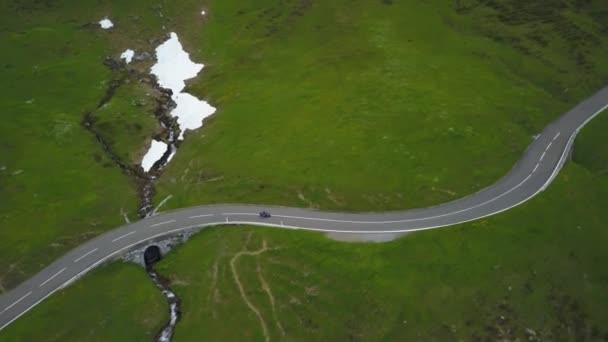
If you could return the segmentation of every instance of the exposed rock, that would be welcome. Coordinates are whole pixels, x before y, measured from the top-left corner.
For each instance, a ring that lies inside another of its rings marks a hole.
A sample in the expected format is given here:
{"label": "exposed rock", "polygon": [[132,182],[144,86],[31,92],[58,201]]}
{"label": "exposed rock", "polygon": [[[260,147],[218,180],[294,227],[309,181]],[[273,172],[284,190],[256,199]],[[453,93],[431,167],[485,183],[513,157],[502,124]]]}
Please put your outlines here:
{"label": "exposed rock", "polygon": [[123,255],[121,259],[126,262],[131,262],[139,265],[145,268],[144,254],[146,249],[151,246],[158,246],[162,255],[164,256],[174,248],[184,243],[200,230],[200,228],[193,228],[168,236],[162,237],[154,241],[150,241]]}
{"label": "exposed rock", "polygon": [[99,28],[99,23],[88,22],[90,23],[86,23],[80,26],[80,28],[85,29],[95,29]]}
{"label": "exposed rock", "polygon": [[121,62],[121,61],[114,58],[110,56],[107,56],[104,60],[103,64],[109,68],[113,71],[116,71],[120,69],[122,63]]}
{"label": "exposed rock", "polygon": [[143,52],[139,53],[139,52],[133,56],[133,60],[136,61],[141,61],[148,60],[152,59],[152,55],[147,52]]}

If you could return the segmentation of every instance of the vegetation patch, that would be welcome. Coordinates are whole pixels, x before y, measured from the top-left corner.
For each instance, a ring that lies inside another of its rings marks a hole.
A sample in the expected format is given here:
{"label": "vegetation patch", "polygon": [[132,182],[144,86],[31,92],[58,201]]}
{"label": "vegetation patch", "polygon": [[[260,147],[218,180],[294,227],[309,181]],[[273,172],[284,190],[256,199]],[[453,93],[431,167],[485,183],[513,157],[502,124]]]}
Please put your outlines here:
{"label": "vegetation patch", "polygon": [[[603,113],[583,131],[576,145],[575,157],[547,190],[524,205],[499,215],[454,227],[414,233],[396,241],[380,244],[343,243],[330,240],[318,233],[240,226],[231,226],[206,229],[159,263],[156,268],[169,279],[171,287],[181,300],[182,316],[175,333],[175,341],[224,340],[440,340],[608,340],[608,311],[605,304],[608,300],[608,272],[604,264],[608,251],[604,246],[608,238],[607,221],[608,176],[578,163],[576,156],[585,153],[606,156],[608,150],[600,148],[603,137],[595,133],[608,129]],[[99,283],[95,274],[53,297],[17,322],[19,327],[29,327],[28,332],[9,326],[6,336],[19,341],[23,335],[35,340],[46,336],[47,330],[37,328],[34,319],[49,307],[56,308],[55,316],[66,317],[75,303],[99,300],[94,290]],[[149,285],[142,272],[130,267],[130,272],[141,274],[141,282],[113,284],[114,291],[125,289],[137,292]],[[93,328],[96,321],[78,322],[79,329],[63,336],[69,340],[84,340],[86,327]],[[145,331],[139,325],[117,327],[112,333],[134,336]],[[132,319],[119,311],[113,311],[113,319]],[[134,299],[130,296],[109,303],[131,303]],[[117,273],[116,269],[106,269],[108,278]],[[61,322],[66,330],[71,326],[70,319]],[[75,294],[73,287],[90,289]]]}
{"label": "vegetation patch", "polygon": [[32,14],[26,2],[10,6],[3,11],[0,34],[0,44],[5,47],[2,58],[2,76],[4,80],[0,86],[0,108],[3,123],[0,127],[0,198],[0,223],[2,237],[0,241],[0,266],[3,288],[11,288],[72,247],[122,222],[121,210],[133,214],[137,207],[135,192],[131,183],[102,151],[95,140],[81,125],[84,113],[94,108],[106,89],[106,80],[109,74],[102,62],[108,46],[107,41],[65,19],[57,20],[56,13],[50,10],[47,16]]}
{"label": "vegetation patch", "polygon": [[159,181],[157,201],[172,193],[168,207],[174,208],[207,203],[264,203],[343,210],[380,210],[422,207],[463,197],[491,184],[507,172],[539,131],[550,121],[605,84],[608,77],[608,36],[600,12],[606,7],[601,1],[448,1],[338,1],[328,2],[263,0],[250,3],[239,1],[212,1],[208,13],[200,35],[183,37],[192,44],[193,58],[206,64],[205,73],[191,84],[190,92],[218,107],[218,115],[208,120],[203,129],[192,133]]}
{"label": "vegetation patch", "polygon": [[[318,234],[246,227],[226,227],[206,230],[160,263],[159,269],[173,281],[173,287],[183,302],[182,320],[176,331],[175,340],[220,339],[263,339],[280,340],[284,334],[290,340],[376,340],[380,339],[429,340],[553,340],[557,339],[600,340],[608,338],[608,313],[604,305],[608,288],[607,275],[601,260],[608,256],[602,246],[606,240],[604,203],[608,190],[608,178],[595,174],[576,164],[569,164],[550,189],[524,206],[495,217],[456,227],[411,234],[399,240],[384,244],[350,244],[333,242]],[[258,316],[241,299],[231,268],[245,244],[250,252],[274,248],[249,259],[242,257],[238,262],[238,277],[249,300],[265,320],[267,333],[261,328]],[[274,309],[281,325],[274,324]],[[263,281],[257,276],[260,268],[265,276]],[[272,301],[264,287],[271,288]]]}
{"label": "vegetation patch", "polygon": [[[602,1],[559,0],[559,6],[535,6],[518,1],[465,3],[438,1],[359,1],[341,0],[330,2],[261,0],[253,2],[233,1],[104,1],[92,3],[72,0],[50,1],[7,1],[0,23],[0,44],[6,48],[0,63],[2,78],[0,106],[4,121],[0,128],[0,218],[0,290],[11,288],[77,244],[125,222],[124,216],[135,218],[141,193],[153,193],[119,169],[114,159],[82,124],[85,114],[90,112],[97,132],[127,166],[137,161],[152,137],[161,133],[152,118],[145,84],[134,82],[119,88],[105,107],[96,109],[109,86],[122,75],[104,66],[108,56],[116,60],[126,48],[147,56],[175,30],[192,59],[206,64],[205,72],[184,90],[209,102],[220,111],[200,129],[190,133],[160,181],[156,203],[172,195],[165,208],[220,202],[251,202],[349,210],[378,210],[420,207],[462,197],[488,185],[504,174],[543,126],[607,80],[606,8]],[[147,74],[154,60],[134,60],[128,67]],[[115,24],[111,29],[102,30],[98,20],[107,17]]]}
{"label": "vegetation patch", "polygon": [[608,174],[608,154],[604,153],[598,153],[598,151],[608,151],[608,139],[606,139],[606,127],[608,127],[608,111],[604,111],[597,117],[593,119],[593,123],[588,125],[588,128],[585,128],[584,133],[578,136],[575,142],[575,148],[573,152],[573,160],[578,164],[585,167],[598,176],[603,176]]}
{"label": "vegetation patch", "polygon": [[[27,0],[23,1],[8,1],[4,4],[0,22],[0,44],[5,47],[0,63],[0,74],[4,80],[0,86],[0,110],[3,123],[0,127],[0,261],[0,291],[12,288],[76,245],[125,222],[125,216],[136,219],[140,194],[137,182],[117,166],[116,159],[124,161],[124,165],[131,166],[138,160],[142,148],[157,131],[150,107],[157,104],[146,94],[154,92],[122,74],[112,72],[108,60],[117,60],[125,48],[133,48],[139,54],[152,51],[163,37],[162,23],[173,19],[171,14],[159,15],[163,8],[145,1],[122,2],[42,1]],[[84,125],[87,113],[92,113],[90,119],[97,120],[99,136],[109,143],[105,146]],[[148,74],[152,60],[134,60],[129,67]],[[109,99],[107,91],[122,76],[126,77],[124,85]],[[108,30],[101,29],[98,20],[108,16],[116,26]],[[182,10],[194,9],[192,1],[179,3]],[[104,99],[111,100],[102,108],[96,109]],[[107,153],[106,146],[116,155]]]}
{"label": "vegetation patch", "polygon": [[0,334],[0,341],[151,341],[168,319],[168,312],[164,298],[142,269],[134,265],[126,264],[114,264],[99,269],[68,288],[55,294],[13,323]]}
{"label": "vegetation patch", "polygon": [[156,132],[160,133],[161,128],[154,114],[157,107],[157,99],[162,96],[147,84],[142,84],[138,79],[127,79],[119,82],[128,82],[125,84],[121,84],[108,102],[104,104],[97,110],[91,114],[91,120],[96,129],[120,159],[131,165],[136,166],[140,164],[152,137]]}

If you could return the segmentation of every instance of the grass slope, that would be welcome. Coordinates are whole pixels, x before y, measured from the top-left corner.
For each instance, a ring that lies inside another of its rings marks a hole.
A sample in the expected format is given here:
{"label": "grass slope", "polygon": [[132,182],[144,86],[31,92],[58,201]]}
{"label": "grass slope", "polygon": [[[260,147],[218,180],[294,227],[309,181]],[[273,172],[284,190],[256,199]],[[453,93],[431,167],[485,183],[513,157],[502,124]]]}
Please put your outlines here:
{"label": "grass slope", "polygon": [[[602,1],[537,1],[534,6],[513,0],[499,2],[455,1],[338,1],[328,2],[263,0],[257,1],[101,1],[93,3],[71,0],[49,1],[6,1],[0,24],[0,43],[8,48],[1,58],[0,112],[4,121],[0,128],[0,290],[12,287],[79,242],[122,223],[121,212],[135,213],[137,202],[133,184],[109,160],[91,135],[80,126],[84,112],[94,110],[114,75],[101,64],[106,56],[117,57],[127,48],[151,53],[169,30],[176,31],[195,61],[208,65],[201,76],[190,83],[188,91],[210,101],[220,110],[203,128],[190,134],[158,184],[158,201],[172,193],[171,207],[218,202],[258,202],[349,210],[374,210],[417,207],[461,197],[489,184],[506,172],[535,134],[548,121],[605,82],[607,74],[606,6]],[[95,114],[103,134],[121,157],[136,162],[154,132],[148,106],[132,107],[146,98],[146,89],[120,88],[114,100]],[[95,23],[106,15],[117,25],[110,31],[101,30]],[[151,60],[133,66],[146,72]],[[202,8],[210,12],[206,18],[199,14]]]}
{"label": "grass slope", "polygon": [[183,36],[196,59],[207,63],[201,77],[193,80],[190,91],[210,100],[219,109],[202,130],[191,133],[159,182],[159,199],[174,195],[168,206],[176,207],[215,202],[252,202],[351,210],[374,210],[421,207],[465,196],[488,185],[506,173],[542,126],[608,81],[608,40],[605,2],[595,1],[536,1],[531,4],[520,1],[334,1],[328,2],[267,0],[251,2],[222,0],[209,2],[210,15],[199,36]]}
{"label": "grass slope", "polygon": [[151,134],[159,130],[160,126],[153,114],[157,105],[153,97],[148,96],[150,89],[145,85],[131,81],[119,87],[111,101],[100,108],[93,115],[95,128],[121,159],[131,164],[139,164],[150,146]]}
{"label": "grass slope", "polygon": [[[608,340],[608,271],[604,264],[608,254],[605,244],[608,239],[606,204],[608,196],[608,175],[594,170],[593,163],[577,161],[569,163],[548,190],[524,205],[500,215],[456,227],[415,233],[393,242],[382,244],[351,244],[332,241],[317,233],[288,231],[248,227],[230,227],[207,229],[159,263],[158,270],[172,281],[172,286],[182,301],[182,318],[177,327],[175,341],[225,340],[263,340],[264,335],[260,320],[245,302],[235,280],[232,263],[247,299],[260,314],[271,339],[301,340],[530,340]],[[603,113],[585,129],[576,144],[576,155],[591,154],[605,158],[608,150],[601,147],[603,137],[597,133],[608,129],[608,113]],[[68,317],[74,304],[95,299],[94,275],[86,278],[88,291],[65,293],[54,299],[57,317]],[[34,317],[39,317],[49,306],[48,302],[19,321],[20,326],[36,327]],[[143,331],[139,326],[122,326],[112,332],[127,335]],[[23,332],[10,326],[1,338],[21,339]],[[123,283],[114,286],[137,291],[149,283]],[[86,336],[81,330],[64,336],[70,340],[82,340]],[[49,332],[35,327],[27,336],[35,339]],[[84,321],[69,322],[66,318],[64,325],[83,325],[92,329],[96,324]],[[258,255],[234,255],[245,250],[255,252],[263,249],[265,241],[268,250]],[[128,318],[117,310],[113,319]],[[118,271],[107,271],[107,278]],[[272,294],[274,311],[267,288]],[[118,301],[130,303],[129,297]]]}
{"label": "grass slope", "polygon": [[84,111],[93,109],[105,91],[105,83],[108,73],[101,63],[108,43],[92,32],[77,27],[78,23],[67,22],[65,17],[56,18],[53,14],[27,16],[27,11],[16,11],[14,3],[2,17],[0,44],[5,47],[2,57],[2,76],[0,108],[3,123],[0,127],[0,198],[0,270],[2,287],[11,287],[72,246],[76,245],[108,228],[124,222],[120,215],[120,209],[133,213],[136,209],[135,195],[130,183],[103,153],[89,133],[80,126]]}
{"label": "grass slope", "polygon": [[121,264],[114,264],[93,272],[67,289],[55,294],[0,334],[0,341],[150,341],[158,333],[169,317],[164,298],[142,270],[133,265]]}
{"label": "grass slope", "polygon": [[[162,23],[172,17],[160,18],[158,6],[145,1],[115,2],[88,2],[68,0],[49,1],[3,1],[0,25],[0,44],[4,47],[0,62],[0,71],[3,81],[0,85],[0,116],[3,122],[0,126],[0,269],[0,292],[12,287],[72,247],[104,231],[124,223],[121,212],[126,212],[133,220],[137,207],[137,195],[131,180],[124,176],[103,151],[93,136],[81,126],[84,113],[95,109],[112,79],[116,77],[102,64],[106,56],[118,57],[125,48],[144,50],[151,44],[149,38],[163,38]],[[154,132],[155,121],[150,121],[150,101],[140,84],[119,89],[117,97],[96,114],[102,133],[125,159],[136,160]],[[111,31],[101,30],[96,22],[108,15],[116,25]],[[147,102],[141,108],[133,108],[133,103]]]}

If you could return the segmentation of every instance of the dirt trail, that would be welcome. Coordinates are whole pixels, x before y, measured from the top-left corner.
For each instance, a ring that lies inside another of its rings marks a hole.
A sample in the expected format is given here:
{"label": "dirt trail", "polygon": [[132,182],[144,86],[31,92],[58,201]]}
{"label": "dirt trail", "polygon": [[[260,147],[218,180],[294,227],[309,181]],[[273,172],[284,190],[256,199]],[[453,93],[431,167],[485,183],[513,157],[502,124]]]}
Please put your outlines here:
{"label": "dirt trail", "polygon": [[212,308],[212,317],[215,318],[216,316],[215,308],[214,303],[217,298],[219,294],[219,290],[216,287],[218,275],[218,264],[217,260],[216,260],[213,265],[212,272],[212,280],[209,292],[207,298],[208,305]]}
{"label": "dirt trail", "polygon": [[[263,240],[263,245],[261,249],[254,251],[249,251],[247,248],[252,234],[250,233],[248,236],[242,251],[235,254],[230,261],[231,270],[236,284],[243,300],[250,310],[254,312],[260,323],[264,337],[266,342],[270,341],[270,337],[267,325],[265,320],[259,309],[251,302],[245,293],[244,287],[240,280],[237,269],[236,264],[238,260],[241,256],[258,256],[267,251],[272,250],[268,248],[266,240]],[[266,282],[263,280],[263,286],[266,293],[270,292]],[[284,334],[282,327],[277,321],[282,333]],[[273,309],[274,312],[274,297],[272,297]],[[257,274],[261,276],[261,272]],[[259,269],[259,263],[258,265],[258,271]]]}
{"label": "dirt trail", "polygon": [[258,276],[264,290],[268,296],[270,301],[274,320],[277,327],[281,333],[282,336],[285,337],[285,332],[279,320],[277,315],[276,310],[275,300],[271,290],[263,275],[260,263],[258,257],[257,262],[257,270]]}

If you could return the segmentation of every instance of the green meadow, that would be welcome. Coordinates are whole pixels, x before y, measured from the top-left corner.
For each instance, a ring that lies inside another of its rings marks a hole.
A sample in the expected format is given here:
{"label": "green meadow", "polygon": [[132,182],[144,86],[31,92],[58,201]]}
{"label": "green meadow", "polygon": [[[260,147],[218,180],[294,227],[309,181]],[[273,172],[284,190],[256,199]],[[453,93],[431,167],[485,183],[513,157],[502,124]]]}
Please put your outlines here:
{"label": "green meadow", "polygon": [[[607,158],[608,152],[596,138],[608,128],[608,113],[604,113],[592,122],[576,143],[574,158],[547,190],[524,205],[497,216],[454,227],[413,233],[393,242],[379,244],[347,243],[333,241],[318,233],[240,226],[217,227],[204,230],[159,263],[156,269],[170,280],[171,286],[181,300],[182,317],[177,326],[175,341],[225,340],[265,340],[265,334],[272,340],[405,340],[448,341],[461,340],[602,341],[608,339],[608,312],[605,304],[608,299],[608,272],[604,264],[608,254],[606,243],[608,176],[575,156],[587,153]],[[99,300],[98,294],[110,285],[113,293],[143,294],[151,285],[143,279],[136,282],[126,280],[143,277],[144,271],[127,265],[110,265],[99,270],[40,305],[0,334],[0,341],[33,339],[84,341],[100,326],[88,316],[74,317],[72,307]],[[123,298],[103,297],[106,305],[120,305],[120,309],[112,310],[112,319],[121,322],[142,319],[141,313],[152,307],[168,312],[160,297],[128,296]],[[146,328],[140,324],[120,325],[100,332],[98,336],[127,341],[132,336],[145,336]],[[166,318],[150,311],[147,326],[159,326]],[[48,320],[62,326],[51,339],[47,339]],[[120,275],[125,281],[108,283]],[[128,312],[124,307],[140,309]]]}
{"label": "green meadow", "polygon": [[608,44],[606,6],[598,1],[561,1],[558,7],[554,1],[502,1],[503,5],[471,1],[274,1],[219,1],[209,3],[209,16],[196,39],[185,36],[195,59],[207,64],[200,77],[192,81],[189,91],[211,102],[219,110],[200,130],[190,133],[158,184],[157,202],[171,194],[167,209],[207,203],[264,203],[356,211],[413,208],[441,203],[471,194],[492,183],[505,174],[544,125],[605,84],[608,77]]}
{"label": "green meadow", "polygon": [[[157,180],[155,204],[172,194],[162,210],[212,203],[260,203],[352,211],[403,209],[432,205],[471,194],[504,176],[542,127],[608,81],[608,8],[602,0],[481,1],[345,0],[314,2],[309,0],[103,1],[6,1],[0,18],[0,77],[0,199],[0,293],[10,289],[74,246],[137,217],[138,195],[134,179],[123,173],[82,121],[90,112],[96,131],[125,165],[137,165],[160,127],[154,116],[155,90],[141,78],[155,61],[147,58],[113,72],[103,64],[107,57],[117,58],[127,48],[150,54],[174,30],[194,61],[206,64],[200,76],[188,82],[187,91],[219,109],[200,129],[187,134],[176,155]],[[207,229],[158,265],[184,300],[184,315],[175,338],[198,340],[201,335],[224,339],[264,338],[263,321],[270,338],[309,339],[501,339],[607,339],[605,253],[607,144],[604,138],[608,122],[604,114],[593,121],[576,142],[573,160],[550,188],[535,200],[500,216],[449,229],[414,234],[384,245],[334,243],[320,235],[244,227]],[[112,264],[48,300],[1,334],[0,339],[89,340],[149,340],[167,319],[163,301],[138,269]],[[245,306],[230,263],[248,238],[251,252],[261,249],[264,241],[273,249],[257,256],[242,255],[235,263],[247,295],[263,319]],[[95,301],[103,301],[104,311],[74,316],[74,308],[87,311]],[[127,80],[103,106],[99,107],[114,80]],[[116,27],[102,31],[96,22],[107,15]],[[122,321],[112,332],[104,328],[108,319]],[[75,326],[58,327],[56,319]],[[276,298],[273,310],[268,287]],[[113,291],[101,295],[109,283]],[[201,266],[193,269],[192,258]]]}

